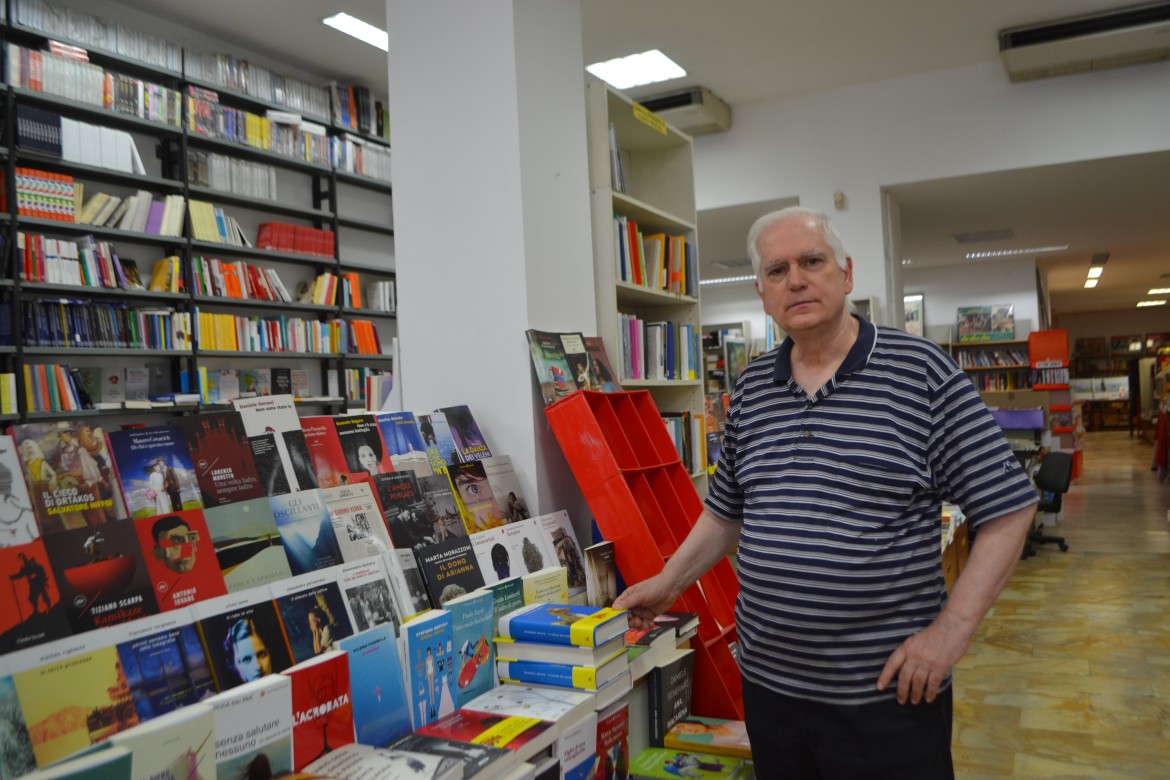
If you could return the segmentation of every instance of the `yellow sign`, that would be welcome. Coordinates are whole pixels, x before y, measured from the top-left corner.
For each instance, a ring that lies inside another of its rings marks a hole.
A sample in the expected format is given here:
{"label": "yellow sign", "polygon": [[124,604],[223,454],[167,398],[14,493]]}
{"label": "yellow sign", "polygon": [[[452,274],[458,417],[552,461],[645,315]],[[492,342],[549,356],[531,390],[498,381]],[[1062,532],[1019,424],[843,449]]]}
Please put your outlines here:
{"label": "yellow sign", "polygon": [[664,120],[656,114],[635,101],[633,104],[633,113],[635,118],[663,135],[667,135],[668,131],[667,126]]}

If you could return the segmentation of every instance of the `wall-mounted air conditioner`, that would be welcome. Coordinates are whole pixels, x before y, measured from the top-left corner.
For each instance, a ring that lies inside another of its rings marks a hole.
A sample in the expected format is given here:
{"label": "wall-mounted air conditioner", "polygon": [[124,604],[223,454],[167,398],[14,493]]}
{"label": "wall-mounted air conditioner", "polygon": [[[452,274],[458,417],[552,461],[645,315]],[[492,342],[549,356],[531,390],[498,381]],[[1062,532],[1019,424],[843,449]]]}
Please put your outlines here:
{"label": "wall-mounted air conditioner", "polygon": [[702,87],[694,87],[653,96],[637,101],[648,109],[656,113],[676,128],[693,136],[726,131],[731,127],[731,107],[709,90]]}

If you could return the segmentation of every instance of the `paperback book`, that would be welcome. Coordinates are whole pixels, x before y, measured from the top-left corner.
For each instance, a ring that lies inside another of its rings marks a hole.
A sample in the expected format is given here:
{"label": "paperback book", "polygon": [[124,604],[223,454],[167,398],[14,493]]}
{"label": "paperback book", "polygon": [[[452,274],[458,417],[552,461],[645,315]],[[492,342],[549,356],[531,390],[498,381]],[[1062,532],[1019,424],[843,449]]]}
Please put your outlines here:
{"label": "paperback book", "polygon": [[342,452],[344,453],[351,480],[358,479],[368,479],[377,474],[393,473],[394,468],[389,457],[386,453],[377,422],[372,415],[350,415],[332,418]]}
{"label": "paperback book", "polygon": [[415,730],[455,711],[455,689],[453,641],[450,615],[444,610],[435,609],[401,625],[407,691],[411,705],[411,720]]}
{"label": "paperback book", "polygon": [[160,610],[167,611],[189,606],[198,601],[225,595],[227,588],[215,552],[210,531],[200,509],[191,509],[150,517],[141,517],[133,521],[145,562],[148,576]]}
{"label": "paperback book", "polygon": [[477,590],[445,602],[444,608],[451,614],[454,666],[457,684],[455,690],[457,706],[462,707],[478,696],[492,689],[496,682],[494,663],[494,649],[492,640],[494,635],[494,598],[492,593],[484,590]]}
{"label": "paperback book", "polygon": [[650,671],[647,681],[647,692],[651,745],[662,746],[666,733],[690,713],[693,685],[694,651],[687,649],[677,649]]}
{"label": "paperback book", "polygon": [[132,780],[132,753],[123,747],[103,743],[88,751],[41,770],[35,774],[35,780]]}
{"label": "paperback book", "polygon": [[498,636],[498,623],[502,616],[524,606],[522,582],[521,577],[514,576],[491,583],[486,584],[483,588],[493,594],[494,603],[493,612],[495,635]]}
{"label": "paperback book", "polygon": [[314,761],[354,741],[354,727],[353,710],[350,694],[350,678],[347,654],[339,650],[325,653],[297,664],[283,672],[292,682],[293,746],[293,769],[298,772]]}
{"label": "paperback book", "polygon": [[522,575],[522,587],[525,604],[540,603],[566,604],[569,600],[569,594],[567,572],[564,568],[554,564],[536,572]]}
{"label": "paperback book", "polygon": [[325,501],[342,557],[347,562],[373,557],[378,557],[394,547],[385,524],[381,510],[369,483],[364,482],[321,489],[321,494]]}
{"label": "paperback book", "polygon": [[649,747],[632,759],[630,766],[630,780],[674,780],[679,777],[686,777],[698,780],[731,780],[735,778],[743,777],[744,762],[739,758],[683,751],[658,747]]}
{"label": "paperback book", "polygon": [[553,553],[554,561],[567,571],[569,597],[577,597],[585,592],[587,578],[580,547],[567,512],[563,509],[553,513],[542,515],[535,518],[538,527],[542,530],[546,547]]}
{"label": "paperback book", "polygon": [[251,448],[239,415],[233,411],[205,412],[198,415],[175,418],[171,422],[182,434],[189,448],[197,482],[206,508],[212,508],[266,496],[254,461]]}
{"label": "paperback book", "polygon": [[132,519],[156,516],[189,509],[199,509],[204,507],[189,449],[179,431],[169,426],[115,430],[107,434],[109,448],[117,468],[118,482],[127,511]]}
{"label": "paperback book", "polygon": [[23,471],[17,456],[16,444],[12,436],[4,435],[0,437],[0,501],[0,548],[20,546],[31,542],[40,535]]}
{"label": "paperback book", "polygon": [[68,635],[71,630],[57,582],[42,539],[38,538],[25,544],[0,548],[0,570],[7,575],[8,587],[0,589],[0,653],[6,653],[44,643]]}
{"label": "paperback book", "polygon": [[491,492],[496,501],[498,514],[506,524],[528,519],[531,515],[510,456],[506,455],[497,455],[486,458],[482,461]]}
{"label": "paperback book", "polygon": [[504,521],[488,481],[483,461],[470,461],[453,465],[449,469],[450,478],[455,490],[464,524],[469,535],[502,525]]}
{"label": "paperback book", "polygon": [[626,652],[625,636],[620,636],[593,647],[585,647],[545,642],[533,642],[517,641],[497,636],[495,640],[497,658],[501,660],[518,661],[532,661],[580,666],[598,666],[614,656]]}
{"label": "paperback book", "polygon": [[198,603],[192,608],[210,663],[217,690],[221,693],[242,684],[283,671],[293,663],[275,606],[266,587]]}
{"label": "paperback book", "polygon": [[529,329],[526,333],[535,374],[545,407],[577,390],[571,368],[568,363],[558,334]]}
{"label": "paperback book", "polygon": [[617,575],[613,541],[603,541],[585,548],[584,552],[586,573],[586,601],[591,607],[610,607],[617,598]]}
{"label": "paperback book", "polygon": [[666,732],[663,742],[664,747],[682,750],[700,751],[706,753],[751,759],[752,755],[751,747],[744,721],[688,715],[677,722]]}
{"label": "paperback book", "polygon": [[613,370],[605,350],[604,342],[601,337],[593,336],[585,336],[584,341],[590,360],[589,364],[588,385],[583,388],[605,392],[621,391],[622,388],[618,380],[618,374]]}
{"label": "paperback book", "polygon": [[402,550],[397,549],[386,554],[383,559],[401,619],[405,621],[426,611],[431,607],[424,584],[412,551],[408,549]]}
{"label": "paperback book", "polygon": [[460,405],[436,410],[444,415],[455,445],[455,452],[458,462],[465,463],[490,457],[492,454],[482,433],[468,406]]}
{"label": "paperback book", "polygon": [[147,721],[194,703],[215,692],[214,685],[199,635],[188,610],[177,610],[122,625],[112,632],[120,663],[140,720]]}
{"label": "paperback book", "polygon": [[298,575],[341,564],[343,560],[322,490],[312,489],[269,497],[270,506],[293,574]]}
{"label": "paperback book", "polygon": [[557,733],[557,726],[554,722],[525,717],[479,712],[468,709],[460,709],[416,729],[419,734],[504,748],[514,751],[521,762],[535,756],[552,745]]}
{"label": "paperback book", "polygon": [[582,717],[567,724],[562,724],[556,741],[553,746],[552,754],[558,758],[561,766],[561,777],[565,780],[593,780],[596,776],[598,763],[597,740],[598,717],[596,712],[589,712]]}
{"label": "paperback book", "polygon": [[620,701],[599,711],[597,723],[597,774],[599,778],[624,779],[628,777],[630,759],[629,736],[629,704],[625,701]]}
{"label": "paperback book", "polygon": [[403,674],[394,629],[391,624],[386,623],[340,641],[339,647],[348,654],[353,715],[357,742],[364,745],[385,746],[411,732],[410,707],[403,681]]}
{"label": "paperback book", "polygon": [[194,703],[112,736],[110,742],[132,752],[131,767],[133,780],[154,780],[158,778],[197,778],[205,773],[209,774],[214,765],[215,745],[215,722],[213,709],[205,703]]}
{"label": "paperback book", "polygon": [[113,473],[108,460],[103,433],[82,420],[15,424],[10,429],[23,470],[33,510],[41,533],[46,534],[58,531],[99,525],[116,519]]}
{"label": "paperback book", "polygon": [[454,759],[356,743],[351,743],[322,756],[304,767],[304,778],[344,778],[348,780],[462,780],[465,774],[461,763]]}
{"label": "paperback book", "polygon": [[234,408],[240,416],[265,493],[270,496],[315,488],[319,485],[292,395],[285,394],[233,400]]}
{"label": "paperback book", "polygon": [[205,510],[204,515],[212,540],[217,561],[227,589],[231,594],[290,577],[292,573],[268,498],[260,497],[255,499]]}
{"label": "paperback book", "polygon": [[0,776],[6,780],[23,776],[36,769],[36,759],[25,720],[11,675],[5,669],[0,672],[0,743],[3,747],[0,751]]}
{"label": "paperback book", "polygon": [[466,536],[467,532],[448,474],[435,474],[417,478],[417,486],[424,499],[428,516],[432,526],[431,537],[436,542],[458,536]]}
{"label": "paperback book", "polygon": [[427,590],[431,605],[435,607],[441,607],[451,600],[471,592],[483,586],[484,580],[468,537],[456,537],[446,541],[420,547],[413,550]]}
{"label": "paperback book", "polygon": [[427,735],[415,732],[404,737],[391,745],[392,749],[411,752],[459,762],[462,764],[462,777],[466,780],[492,780],[503,776],[506,771],[517,766],[520,762],[516,754],[509,750],[485,744],[478,744]]}
{"label": "paperback book", "polygon": [[408,550],[434,542],[433,524],[430,519],[425,499],[418,486],[418,481],[412,472],[398,472],[380,476],[374,482],[384,519],[395,548],[401,550]]}
{"label": "paperback book", "polygon": [[456,446],[447,421],[443,413],[438,411],[428,414],[416,414],[420,433],[432,471],[437,474],[446,472],[450,465],[458,462]]}
{"label": "paperback book", "polygon": [[616,636],[624,635],[627,625],[625,612],[608,608],[600,608],[551,604],[532,604],[508,614],[499,620],[499,636],[519,641],[546,642],[590,647],[602,644]]}
{"label": "paperback book", "polygon": [[375,415],[381,434],[383,443],[395,471],[411,471],[418,477],[428,476],[433,473],[414,414],[410,412],[383,412]]}
{"label": "paperback book", "polygon": [[300,422],[319,487],[325,488],[351,484],[353,480],[334,425],[334,418],[330,416],[308,416],[301,418]]}
{"label": "paperback book", "polygon": [[533,518],[489,529],[471,536],[472,546],[486,582],[494,582],[514,576],[527,574],[538,571],[554,563],[551,554],[544,548],[543,533]]}
{"label": "paperback book", "polygon": [[271,585],[270,590],[295,664],[336,649],[339,640],[354,634],[340,589],[335,578],[335,570],[330,569],[297,576]]}
{"label": "paperback book", "polygon": [[467,708],[481,712],[528,717],[546,721],[570,723],[575,722],[594,710],[595,695],[587,691],[565,690],[526,684],[504,683],[477,697],[467,704]]}
{"label": "paperback book", "polygon": [[338,584],[342,591],[352,626],[359,633],[374,627],[389,624],[396,631],[402,620],[396,609],[393,593],[384,564],[384,557],[380,556],[341,565],[335,569]]}
{"label": "paperback book", "polygon": [[292,740],[293,723],[291,681],[282,675],[270,675],[236,687],[208,699],[207,703],[213,708],[215,721],[215,776],[223,778],[282,777],[293,771]]}

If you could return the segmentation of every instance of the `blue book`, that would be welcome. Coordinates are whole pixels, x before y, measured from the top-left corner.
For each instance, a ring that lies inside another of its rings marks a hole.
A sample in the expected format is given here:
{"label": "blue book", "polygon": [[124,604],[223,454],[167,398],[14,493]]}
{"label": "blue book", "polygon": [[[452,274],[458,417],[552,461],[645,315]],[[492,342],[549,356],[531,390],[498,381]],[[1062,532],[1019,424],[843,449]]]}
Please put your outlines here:
{"label": "blue book", "polygon": [[456,677],[456,701],[458,707],[464,707],[471,700],[490,690],[495,684],[493,636],[495,623],[494,614],[495,597],[491,591],[477,590],[447,602],[443,606],[451,615],[453,644],[454,670]]}
{"label": "blue book", "polygon": [[453,663],[451,617],[446,610],[433,609],[401,626],[401,635],[404,647],[403,655],[408,698],[411,704],[411,719],[414,730],[455,711],[455,679],[452,673]]}
{"label": "blue book", "polygon": [[537,661],[498,661],[497,668],[501,681],[540,685],[547,685],[595,692],[625,673],[628,667],[624,648],[620,648],[614,655],[598,666],[592,666],[550,663]]}
{"label": "blue book", "polygon": [[340,648],[349,654],[351,697],[357,743],[383,747],[411,732],[410,707],[403,681],[402,670],[392,623],[385,623],[339,642]]}
{"label": "blue book", "polygon": [[324,497],[319,489],[310,489],[268,498],[293,575],[298,575],[344,563]]}
{"label": "blue book", "polygon": [[626,612],[605,607],[535,603],[509,613],[499,619],[498,636],[519,641],[541,642],[588,647],[594,647],[624,633],[628,629]]}

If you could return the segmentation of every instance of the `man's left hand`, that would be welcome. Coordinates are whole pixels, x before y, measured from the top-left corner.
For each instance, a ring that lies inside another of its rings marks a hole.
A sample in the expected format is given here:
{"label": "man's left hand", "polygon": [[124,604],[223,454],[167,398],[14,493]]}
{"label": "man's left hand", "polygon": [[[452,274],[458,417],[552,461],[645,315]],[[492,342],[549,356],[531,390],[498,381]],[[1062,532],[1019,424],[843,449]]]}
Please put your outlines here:
{"label": "man's left hand", "polygon": [[948,615],[944,612],[924,630],[907,638],[889,657],[877,681],[877,690],[883,691],[897,674],[897,699],[900,704],[911,703],[917,705],[925,699],[926,703],[933,703],[946,676],[965,653],[971,638],[950,620]]}

